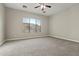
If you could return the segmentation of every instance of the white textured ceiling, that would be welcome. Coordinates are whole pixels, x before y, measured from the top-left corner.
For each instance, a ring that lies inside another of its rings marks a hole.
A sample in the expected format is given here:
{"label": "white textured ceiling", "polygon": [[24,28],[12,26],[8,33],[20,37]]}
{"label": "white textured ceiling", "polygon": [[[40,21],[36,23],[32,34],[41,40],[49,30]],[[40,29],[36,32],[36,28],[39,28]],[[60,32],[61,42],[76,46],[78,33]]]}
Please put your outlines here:
{"label": "white textured ceiling", "polygon": [[[34,13],[42,15],[49,16],[57,13],[71,7],[77,4],[75,3],[46,3],[47,5],[51,5],[53,7],[51,8],[46,8],[46,13],[43,13],[40,8],[35,9],[34,7],[40,5],[36,3],[6,3],[5,6],[10,8],[22,10]],[[23,8],[22,5],[26,5],[27,7],[28,8]]]}

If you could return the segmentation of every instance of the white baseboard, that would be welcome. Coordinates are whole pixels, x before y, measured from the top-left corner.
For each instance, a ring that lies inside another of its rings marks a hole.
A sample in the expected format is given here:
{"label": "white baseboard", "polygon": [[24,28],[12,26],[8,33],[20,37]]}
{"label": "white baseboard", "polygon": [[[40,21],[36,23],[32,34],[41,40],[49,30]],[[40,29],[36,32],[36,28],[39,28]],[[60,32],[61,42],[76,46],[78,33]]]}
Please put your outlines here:
{"label": "white baseboard", "polygon": [[28,39],[36,38],[41,37],[45,37],[49,35],[41,35],[43,36],[38,36],[26,37],[20,38],[16,38],[6,39],[9,40],[17,40]]}
{"label": "white baseboard", "polygon": [[0,42],[0,46],[2,46],[4,44],[5,40],[4,40]]}
{"label": "white baseboard", "polygon": [[53,37],[61,39],[67,40],[79,43],[79,40],[75,40],[70,38],[68,38],[58,35],[50,35],[48,36]]}
{"label": "white baseboard", "polygon": [[[28,37],[19,38],[15,38],[7,39],[8,40],[16,40],[29,39],[42,37],[47,37],[48,36],[57,38],[66,40],[70,41],[77,42],[79,43],[79,40],[76,40],[69,38],[58,35],[44,35],[40,36]],[[1,41],[0,45],[3,44]]]}

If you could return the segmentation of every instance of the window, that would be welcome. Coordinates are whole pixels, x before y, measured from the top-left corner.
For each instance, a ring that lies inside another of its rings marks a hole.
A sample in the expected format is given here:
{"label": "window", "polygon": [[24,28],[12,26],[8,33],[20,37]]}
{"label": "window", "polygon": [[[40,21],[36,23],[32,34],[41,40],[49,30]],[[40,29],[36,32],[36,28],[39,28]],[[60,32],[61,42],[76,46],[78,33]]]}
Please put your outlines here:
{"label": "window", "polygon": [[38,19],[33,18],[29,18],[25,17],[27,18],[23,18],[23,22],[25,30],[24,28],[25,33],[26,32],[41,32],[41,21]]}
{"label": "window", "polygon": [[27,18],[23,18],[22,23],[23,21],[24,28],[24,32],[30,32],[30,19],[29,18],[25,19]]}
{"label": "window", "polygon": [[36,25],[37,32],[41,32],[41,24],[40,20],[36,20],[36,23],[37,27]]}

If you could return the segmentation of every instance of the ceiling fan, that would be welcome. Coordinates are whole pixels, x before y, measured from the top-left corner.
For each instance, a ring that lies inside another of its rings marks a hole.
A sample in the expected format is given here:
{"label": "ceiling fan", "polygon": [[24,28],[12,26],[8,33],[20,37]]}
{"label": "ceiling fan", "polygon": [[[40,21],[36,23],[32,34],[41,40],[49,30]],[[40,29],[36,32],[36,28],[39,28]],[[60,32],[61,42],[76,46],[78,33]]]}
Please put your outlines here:
{"label": "ceiling fan", "polygon": [[47,5],[43,3],[39,3],[39,5],[34,8],[39,8],[40,7],[44,14],[46,12],[45,9],[46,8],[51,8],[51,6],[49,5]]}

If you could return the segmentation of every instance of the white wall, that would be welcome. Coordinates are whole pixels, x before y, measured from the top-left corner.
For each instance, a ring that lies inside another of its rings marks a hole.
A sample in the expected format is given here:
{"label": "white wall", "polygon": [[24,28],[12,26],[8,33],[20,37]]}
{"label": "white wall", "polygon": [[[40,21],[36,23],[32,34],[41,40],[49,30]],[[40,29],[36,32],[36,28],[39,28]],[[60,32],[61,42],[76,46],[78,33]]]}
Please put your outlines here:
{"label": "white wall", "polygon": [[68,9],[66,9],[66,10],[59,13],[51,16],[50,19],[49,24],[49,28],[50,32],[49,30],[51,36],[64,39],[75,41],[79,42],[79,5],[74,6],[72,8]]}
{"label": "white wall", "polygon": [[4,21],[5,17],[4,12],[4,8],[2,4],[0,4],[0,46],[4,41]]}
{"label": "white wall", "polygon": [[[43,36],[48,34],[48,17],[44,16],[31,13],[23,11],[13,9],[7,8],[6,9],[6,37],[7,39],[18,38],[23,38],[32,37],[39,36]],[[40,33],[25,33],[23,29],[22,18],[27,16],[37,18],[41,20],[42,22],[42,32]]]}

